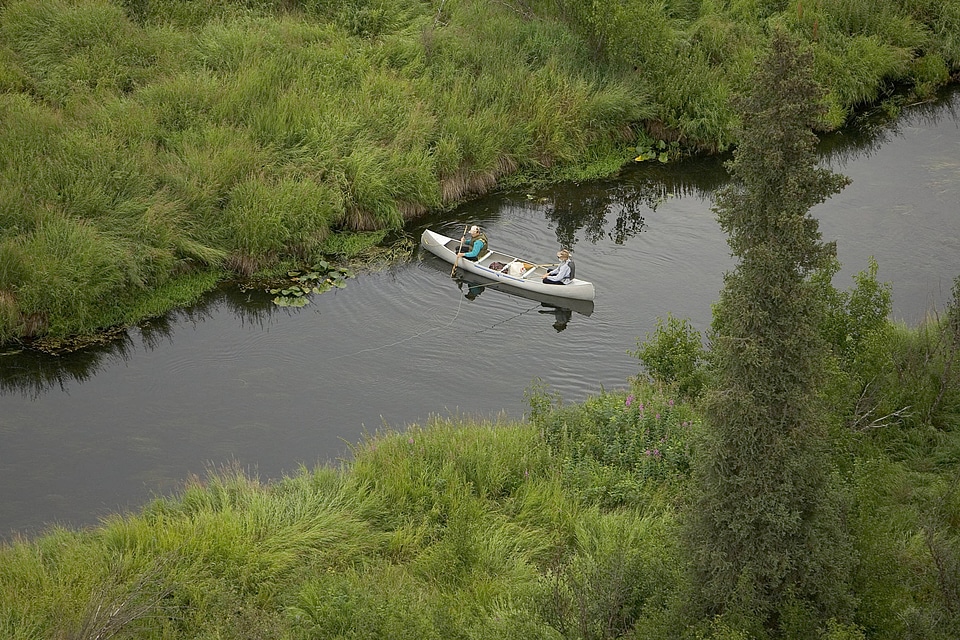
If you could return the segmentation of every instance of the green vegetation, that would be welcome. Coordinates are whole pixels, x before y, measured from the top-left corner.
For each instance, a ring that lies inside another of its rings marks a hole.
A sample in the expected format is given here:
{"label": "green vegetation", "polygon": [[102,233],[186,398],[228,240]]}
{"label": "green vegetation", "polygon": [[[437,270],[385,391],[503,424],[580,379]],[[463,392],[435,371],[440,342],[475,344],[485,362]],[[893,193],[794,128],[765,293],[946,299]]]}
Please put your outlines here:
{"label": "green vegetation", "polygon": [[348,269],[342,267],[333,269],[326,261],[320,261],[305,271],[294,270],[287,273],[288,281],[282,287],[269,289],[269,293],[275,296],[272,301],[279,306],[294,307],[302,307],[309,303],[309,294],[318,294],[333,288],[344,288],[346,279],[354,274]]}
{"label": "green vegetation", "polygon": [[502,184],[608,175],[639,155],[669,160],[691,153],[725,150],[735,144],[738,117],[730,99],[743,88],[753,59],[766,50],[774,27],[788,30],[813,48],[815,79],[826,88],[827,128],[841,127],[858,108],[885,101],[895,113],[900,88],[923,100],[960,69],[960,0],[695,1],[451,0],[420,1],[328,0],[6,0],[0,11],[0,342],[42,335],[61,337],[129,324],[190,301],[227,275],[260,276],[304,268],[322,259],[349,262],[425,211],[441,210]]}
{"label": "green vegetation", "polygon": [[960,6],[956,1],[677,2],[417,2],[249,0],[243,1],[0,2],[0,336],[57,335],[135,321],[197,296],[226,273],[288,275],[276,295],[297,300],[322,286],[341,286],[347,272],[323,258],[350,259],[423,210],[448,206],[505,178],[586,175],[648,148],[723,149],[737,142],[732,184],[718,197],[717,212],[740,264],[727,278],[706,351],[690,323],[668,316],[635,352],[649,378],[569,407],[539,384],[529,389],[530,420],[506,424],[449,419],[368,437],[340,467],[321,466],[266,485],[233,467],[190,481],[180,493],[82,532],[62,529],[0,547],[0,633],[6,638],[265,638],[822,639],[956,639],[960,625],[960,276],[948,307],[914,329],[889,321],[890,296],[873,263],[846,293],[832,287],[838,264],[806,211],[845,184],[813,162],[814,129],[840,125],[858,105],[878,101],[892,83],[909,82],[920,97],[945,80],[958,61]]}
{"label": "green vegetation", "polygon": [[758,634],[765,629],[787,636],[815,627],[817,620],[847,619],[851,599],[847,587],[854,560],[842,524],[843,508],[825,451],[826,425],[817,406],[829,351],[820,331],[822,310],[818,287],[808,276],[832,265],[836,246],[823,244],[817,223],[808,210],[847,186],[849,179],[818,167],[814,127],[825,111],[812,75],[812,53],[780,30],[774,35],[770,54],[758,63],[751,89],[740,101],[743,126],[741,141],[729,166],[733,181],[718,192],[715,209],[738,265],[725,276],[725,286],[714,309],[712,347],[715,377],[703,403],[704,429],[703,453],[695,464],[697,485],[688,527],[700,600],[704,613],[723,616]]}
{"label": "green vegetation", "polygon": [[[864,338],[853,348],[838,353],[830,377],[849,381],[858,370],[873,401],[899,408],[924,407],[866,422],[859,394],[846,395],[846,403],[819,404],[825,429],[822,454],[846,512],[850,565],[845,584],[850,596],[841,616],[817,618],[798,602],[781,610],[780,634],[771,633],[744,616],[695,614],[689,605],[697,600],[683,525],[696,484],[690,470],[701,456],[706,426],[702,404],[678,399],[675,385],[634,382],[627,390],[603,394],[569,406],[540,384],[529,389],[530,420],[508,424],[444,418],[400,432],[382,432],[358,443],[349,462],[302,471],[271,484],[231,467],[188,482],[178,495],[153,501],[138,513],[108,518],[98,527],[76,532],[57,527],[41,537],[0,546],[0,635],[11,640],[47,638],[271,638],[602,639],[606,638],[715,640],[778,638],[852,639],[955,638],[960,631],[960,536],[960,390],[955,363],[960,352],[960,277],[949,309],[916,328],[874,322],[850,305],[834,307],[833,319]],[[880,287],[873,272],[864,272],[851,292],[823,291],[839,300],[867,299]],[[884,362],[887,376],[872,377],[860,363]],[[901,338],[892,344],[877,338],[889,332]],[[931,404],[930,389],[938,390],[939,401]]]}
{"label": "green vegetation", "polygon": [[677,318],[668,313],[667,319],[658,318],[656,328],[652,335],[647,334],[645,341],[638,341],[638,349],[630,354],[638,358],[643,366],[647,377],[652,381],[660,385],[672,385],[682,397],[697,399],[707,382],[704,364],[707,357],[700,332],[694,328],[688,320]]}

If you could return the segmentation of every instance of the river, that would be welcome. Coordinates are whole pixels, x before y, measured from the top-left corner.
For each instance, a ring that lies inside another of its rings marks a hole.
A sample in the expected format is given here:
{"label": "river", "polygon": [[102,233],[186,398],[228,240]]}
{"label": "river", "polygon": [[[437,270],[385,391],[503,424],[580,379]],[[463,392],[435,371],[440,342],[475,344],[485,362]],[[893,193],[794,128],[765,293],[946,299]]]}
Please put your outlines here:
{"label": "river", "polygon": [[[449,265],[418,249],[408,261],[349,280],[346,288],[318,295],[302,310],[274,307],[267,296],[228,285],[194,306],[132,329],[113,343],[57,358],[27,351],[0,353],[0,540],[39,533],[52,524],[80,527],[96,524],[104,515],[136,509],[153,496],[174,493],[189,476],[234,463],[267,481],[309,466],[349,458],[350,446],[368,434],[428,422],[433,416],[519,419],[525,414],[524,391],[539,378],[568,402],[624,386],[640,367],[631,352],[668,312],[705,331],[726,270],[735,265],[711,209],[713,192],[727,180],[721,158],[689,160],[676,165],[637,164],[615,179],[490,195],[469,203],[442,218],[422,219],[406,230],[413,239],[427,226],[458,235],[466,222],[483,225],[495,249],[548,262],[561,245],[573,248],[579,277],[593,281],[598,292],[593,307],[563,311],[493,289],[481,289],[479,296],[449,277]],[[822,162],[853,180],[843,192],[813,210],[825,240],[836,240],[842,266],[835,284],[847,289],[872,256],[879,260],[879,278],[893,285],[894,318],[913,324],[949,301],[952,281],[960,272],[960,91],[954,86],[936,102],[910,106],[895,123],[872,123],[825,138],[822,144]]]}

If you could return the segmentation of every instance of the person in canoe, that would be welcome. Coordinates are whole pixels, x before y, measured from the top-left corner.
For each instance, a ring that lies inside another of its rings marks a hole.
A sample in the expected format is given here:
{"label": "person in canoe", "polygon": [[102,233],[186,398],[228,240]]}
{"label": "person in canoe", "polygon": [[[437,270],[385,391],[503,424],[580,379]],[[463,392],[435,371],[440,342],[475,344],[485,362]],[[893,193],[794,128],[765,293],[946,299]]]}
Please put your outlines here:
{"label": "person in canoe", "polygon": [[458,253],[458,258],[462,257],[472,261],[477,261],[484,251],[489,250],[487,237],[476,224],[469,228],[469,234],[470,238],[468,239],[466,233],[461,239],[461,249]]}
{"label": "person in canoe", "polygon": [[557,258],[561,261],[554,269],[550,270],[542,280],[543,284],[556,285],[565,285],[570,283],[575,277],[575,267],[574,262],[570,257],[570,252],[566,249],[561,249],[557,254]]}

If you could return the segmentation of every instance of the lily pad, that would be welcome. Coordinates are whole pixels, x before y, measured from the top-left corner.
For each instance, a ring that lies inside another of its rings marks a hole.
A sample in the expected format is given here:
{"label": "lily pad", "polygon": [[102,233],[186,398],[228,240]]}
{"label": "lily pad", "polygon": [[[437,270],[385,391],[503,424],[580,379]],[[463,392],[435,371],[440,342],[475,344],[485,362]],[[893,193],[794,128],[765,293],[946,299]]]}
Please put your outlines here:
{"label": "lily pad", "polygon": [[308,303],[310,295],[323,293],[335,287],[340,289],[345,288],[347,278],[354,277],[354,272],[346,267],[334,267],[324,260],[320,260],[307,270],[287,270],[287,276],[290,280],[288,286],[268,289],[269,293],[274,294],[273,303],[279,306],[292,307],[301,307]]}

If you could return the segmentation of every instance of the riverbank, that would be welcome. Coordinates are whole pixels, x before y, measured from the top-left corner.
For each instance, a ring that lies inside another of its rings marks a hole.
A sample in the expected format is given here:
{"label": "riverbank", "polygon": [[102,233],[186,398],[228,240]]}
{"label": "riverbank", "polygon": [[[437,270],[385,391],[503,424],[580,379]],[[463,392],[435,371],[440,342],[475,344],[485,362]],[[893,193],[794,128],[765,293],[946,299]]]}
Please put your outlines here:
{"label": "riverbank", "polygon": [[[627,391],[599,395],[579,404],[562,406],[546,387],[530,389],[531,421],[494,422],[442,418],[401,432],[385,431],[358,443],[348,464],[307,469],[268,484],[232,466],[189,481],[176,496],[157,499],[136,514],[106,518],[101,526],[81,530],[55,529],[42,536],[0,547],[0,632],[10,640],[126,634],[143,639],[176,637],[525,638],[740,638],[736,619],[692,619],[688,614],[688,566],[681,535],[691,456],[696,455],[699,421],[696,405],[637,381]],[[951,523],[957,516],[955,473],[960,440],[956,425],[936,425],[943,413],[934,410],[932,422],[902,414],[880,422],[833,422],[830,452],[849,507],[848,522],[859,563],[849,585],[856,604],[849,620],[823,620],[800,637],[842,639],[946,638],[957,632],[955,574],[960,552]],[[906,385],[891,396],[893,377],[879,382],[880,402],[923,401],[921,388]],[[927,342],[923,332],[890,327],[900,338],[899,362]],[[937,367],[910,371],[917,383]]]}
{"label": "riverbank", "polygon": [[[707,158],[676,164],[639,163],[615,179],[492,194],[457,209],[406,227],[412,238],[424,227],[462,230],[464,222],[480,221],[492,237],[526,255],[552,256],[560,244],[575,247],[579,267],[597,285],[600,298],[590,317],[575,312],[567,321],[547,309],[526,307],[521,299],[488,289],[474,301],[466,300],[442,262],[420,252],[382,271],[359,273],[345,288],[313,297],[305,309],[292,310],[272,304],[267,294],[225,283],[198,303],[122,331],[112,342],[54,358],[27,348],[0,356],[0,413],[4,434],[0,481],[8,495],[0,505],[1,539],[42,532],[50,523],[88,527],[107,514],[139,508],[157,494],[173,492],[187,476],[204,473],[210,463],[236,460],[266,479],[277,479],[299,466],[339,459],[368,430],[383,425],[424,424],[435,413],[524,416],[523,390],[535,376],[544,376],[570,402],[604,389],[619,389],[637,367],[626,351],[668,311],[705,330],[725,271],[731,267],[727,245],[710,209],[713,191],[727,181],[719,158]],[[939,103],[911,106],[896,123],[842,132],[823,139],[823,162],[854,180],[848,188],[815,210],[827,240],[837,240],[842,267],[833,282],[842,287],[874,257],[879,263],[879,277],[893,285],[892,318],[914,325],[943,306],[952,279],[960,270],[954,239],[958,234],[955,135],[960,94],[954,87]],[[459,360],[443,356],[454,353],[477,363],[484,384],[464,393]],[[375,371],[391,371],[394,382],[370,396]],[[512,365],[503,367],[502,353],[511,353]]]}
{"label": "riverbank", "polygon": [[[508,638],[737,638],[760,628],[750,618],[692,615],[691,561],[683,526],[696,484],[693,472],[706,444],[700,398],[713,373],[699,333],[686,323],[661,323],[634,354],[646,368],[644,378],[627,380],[628,388],[569,405],[542,383],[527,388],[528,420],[435,419],[400,432],[385,429],[353,446],[350,461],[301,470],[269,484],[229,465],[205,478],[193,478],[174,496],[158,498],[133,514],[111,516],[84,531],[59,528],[0,547],[0,633],[13,640],[130,635],[139,638],[199,637]],[[784,609],[789,637],[836,640],[915,637],[946,638],[957,635],[955,568],[959,566],[957,462],[960,458],[960,378],[956,366],[960,343],[960,276],[954,280],[952,303],[914,329],[890,320],[890,285],[878,282],[875,262],[847,292],[834,289],[827,273],[814,280],[824,312],[817,328],[829,349],[813,420],[824,426],[824,447],[851,560],[842,577],[845,602],[828,621],[801,607]]]}
{"label": "riverbank", "polygon": [[584,8],[554,3],[394,3],[389,9],[358,1],[335,7],[309,2],[290,10],[284,2],[90,2],[14,2],[3,6],[0,39],[0,158],[3,206],[0,228],[0,342],[46,336],[58,338],[132,324],[191,302],[225,276],[264,276],[325,259],[349,261],[415,216],[442,210],[498,186],[609,176],[642,151],[663,145],[668,154],[720,151],[735,144],[731,98],[774,22],[799,34],[816,52],[817,76],[829,90],[830,111],[825,131],[843,125],[860,106],[881,103],[893,114],[899,106],[889,88],[910,85],[913,99],[927,99],[957,71],[958,0],[909,13],[887,3],[795,4],[780,12],[741,15],[734,9],[704,10],[704,14],[628,5],[615,12],[599,2]]}

